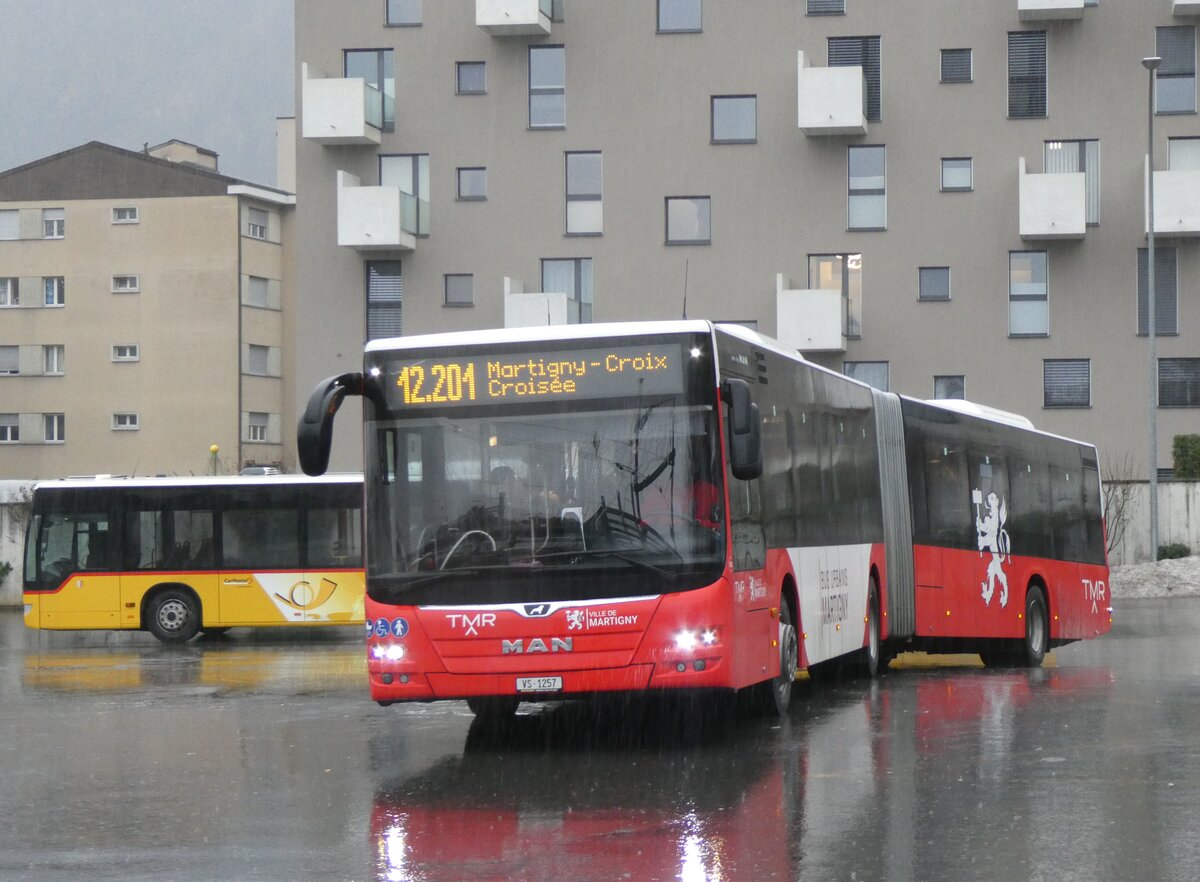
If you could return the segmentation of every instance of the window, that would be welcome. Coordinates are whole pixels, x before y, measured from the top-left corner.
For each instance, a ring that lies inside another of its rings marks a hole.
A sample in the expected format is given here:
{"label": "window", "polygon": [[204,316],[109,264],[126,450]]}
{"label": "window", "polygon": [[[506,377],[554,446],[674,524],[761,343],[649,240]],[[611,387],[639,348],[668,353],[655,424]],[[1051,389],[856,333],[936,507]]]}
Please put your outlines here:
{"label": "window", "polygon": [[657,29],[659,33],[698,32],[702,30],[702,0],[658,0],[657,17]]}
{"label": "window", "polygon": [[479,95],[486,94],[486,62],[467,62],[456,62],[456,94],[463,95]]}
{"label": "window", "polygon": [[692,196],[690,197],[666,197],[666,244],[709,244],[711,240],[711,213],[710,196]]}
{"label": "window", "polygon": [[1048,141],[1044,143],[1044,172],[1049,173],[1085,173],[1085,202],[1086,224],[1091,225],[1099,224],[1100,195],[1099,141],[1093,140]]}
{"label": "window", "polygon": [[270,287],[270,282],[266,277],[248,276],[245,291],[245,305],[262,308],[269,308],[271,304]]}
{"label": "window", "polygon": [[249,412],[247,415],[247,429],[246,440],[253,442],[265,442],[268,440],[269,418],[269,414],[262,412]]}
{"label": "window", "polygon": [[757,139],[756,120],[756,95],[744,95],[740,96],[711,96],[711,140],[713,144],[729,143],[734,144],[755,143]]}
{"label": "window", "polygon": [[65,415],[60,413],[47,413],[43,415],[43,440],[47,443],[61,443],[65,441]]}
{"label": "window", "polygon": [[1010,252],[1009,336],[1048,336],[1048,283],[1047,252],[1041,251]]}
{"label": "window", "polygon": [[8,278],[0,278],[0,307],[14,307],[19,305],[19,279],[10,277]]}
{"label": "window", "polygon": [[950,267],[920,267],[919,272],[919,301],[950,301]]}
{"label": "window", "polygon": [[65,347],[62,345],[45,345],[43,348],[43,373],[49,375],[60,375],[65,373]]}
{"label": "window", "polygon": [[400,261],[368,261],[366,266],[367,278],[367,336],[368,340],[402,335],[403,280]]}
{"label": "window", "polygon": [[269,215],[267,211],[261,209],[249,208],[248,210],[247,237],[263,240],[268,239],[269,221]]}
{"label": "window", "polygon": [[886,149],[882,146],[850,146],[848,150],[848,230],[881,230],[886,228]]}
{"label": "window", "polygon": [[116,362],[135,362],[140,360],[139,348],[139,344],[117,344],[112,347],[111,361]]}
{"label": "window", "polygon": [[469,307],[474,305],[473,296],[473,274],[445,274],[444,279],[444,305],[448,307]]}
{"label": "window", "polygon": [[[563,22],[565,19],[565,0],[549,0],[550,10],[550,17],[552,22]],[[540,8],[544,11],[547,4],[547,0],[539,0]]]}
{"label": "window", "polygon": [[401,192],[401,227],[404,231],[417,236],[428,236],[430,229],[430,201],[429,157],[425,154],[400,154],[379,156],[380,182],[382,186],[398,186]]}
{"label": "window", "polygon": [[135,224],[139,222],[139,211],[137,207],[131,206],[121,206],[112,208],[112,224]]}
{"label": "window", "polygon": [[44,297],[44,304],[47,306],[65,306],[65,281],[64,277],[43,277]]}
{"label": "window", "polygon": [[5,209],[0,211],[0,240],[15,240],[20,238],[19,217],[19,211],[15,209]]}
{"label": "window", "polygon": [[20,371],[19,345],[0,345],[0,375],[19,375]]}
{"label": "window", "polygon": [[935,375],[933,395],[935,400],[952,399],[965,400],[965,377],[961,375]]}
{"label": "window", "polygon": [[807,0],[806,15],[841,15],[845,14],[845,0]]}
{"label": "window", "polygon": [[590,258],[578,258],[574,259],[542,259],[542,293],[566,293],[568,300],[568,322],[572,324],[579,323],[590,323],[592,319],[593,290],[592,285],[592,262]]}
{"label": "window", "polygon": [[1090,359],[1044,359],[1043,364],[1043,391],[1045,408],[1078,407],[1090,407]]}
{"label": "window", "polygon": [[1158,406],[1163,407],[1200,407],[1200,358],[1160,358],[1158,364]]}
{"label": "window", "polygon": [[847,376],[865,383],[883,391],[888,391],[889,385],[889,363],[885,361],[864,361],[858,362],[848,361],[843,363],[843,373]]}
{"label": "window", "polygon": [[973,160],[969,157],[948,157],[941,160],[941,191],[946,192],[964,192],[973,190]]}
{"label": "window", "polygon": [[973,79],[973,68],[972,49],[968,48],[958,49],[941,49],[940,82],[949,84],[958,83],[970,83]]}
{"label": "window", "polygon": [[457,198],[461,201],[481,201],[487,199],[487,173],[486,168],[480,167],[476,168],[457,168]]}
{"label": "window", "polygon": [[346,78],[363,78],[367,87],[367,114],[368,122],[385,132],[394,131],[394,102],[395,90],[393,49],[371,49],[367,50],[346,50],[344,58],[344,74]]}
{"label": "window", "polygon": [[0,443],[18,443],[20,440],[19,423],[19,415],[14,413],[0,413]]}
{"label": "window", "polygon": [[385,24],[389,26],[419,26],[422,22],[422,0],[386,0],[386,15]]}
{"label": "window", "polygon": [[844,306],[843,331],[848,338],[861,338],[862,270],[862,254],[813,254],[808,257],[810,289],[840,290]]}
{"label": "window", "polygon": [[1182,137],[1178,138],[1170,138],[1168,142],[1168,169],[1173,170],[1180,170],[1195,171],[1200,170],[1200,138],[1194,137]]}
{"label": "window", "polygon": [[566,153],[566,182],[565,191],[566,235],[600,235],[603,231],[602,170],[602,153],[589,151]]}
{"label": "window", "polygon": [[54,209],[42,209],[43,231],[43,237],[49,239],[60,239],[65,237],[65,210],[60,208]]}
{"label": "window", "polygon": [[247,360],[246,373],[254,375],[265,376],[269,375],[270,353],[270,347],[256,344],[247,344]]}
{"label": "window", "polygon": [[828,37],[828,67],[861,66],[863,70],[864,87],[863,106],[863,114],[869,122],[881,122],[881,73],[880,36],[864,36],[862,37]]}
{"label": "window", "polygon": [[1046,31],[1021,31],[1008,33],[1008,118],[1036,118],[1045,117],[1047,112],[1046,51]]}
{"label": "window", "polygon": [[1190,26],[1156,27],[1156,39],[1157,53],[1163,60],[1156,73],[1156,113],[1175,113],[1194,112],[1196,108],[1195,86],[1196,82],[1195,28]]}
{"label": "window", "polygon": [[139,429],[139,414],[130,412],[112,413],[112,430],[117,431],[135,431]]}
{"label": "window", "polygon": [[112,279],[111,289],[113,293],[137,293],[140,289],[140,283],[138,275],[114,275]]}
{"label": "window", "polygon": [[529,128],[565,128],[565,48],[561,46],[530,46],[529,51]]}
{"label": "window", "polygon": [[[1155,336],[1178,335],[1178,291],[1177,256],[1175,247],[1155,246]],[[1148,249],[1139,247],[1137,258],[1137,304],[1138,336],[1149,335],[1148,320]]]}

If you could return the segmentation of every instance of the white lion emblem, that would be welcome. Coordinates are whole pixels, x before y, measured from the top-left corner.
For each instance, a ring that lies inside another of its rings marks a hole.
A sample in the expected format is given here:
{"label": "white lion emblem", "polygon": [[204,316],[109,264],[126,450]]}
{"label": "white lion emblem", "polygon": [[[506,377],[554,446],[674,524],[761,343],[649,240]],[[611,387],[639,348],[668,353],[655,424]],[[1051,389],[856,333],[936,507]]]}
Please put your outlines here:
{"label": "white lion emblem", "polygon": [[999,606],[1006,607],[1008,599],[1008,581],[1002,566],[1011,559],[1009,536],[1004,528],[1007,519],[1006,502],[994,492],[989,492],[986,498],[986,514],[981,513],[980,506],[985,503],[980,489],[973,489],[972,496],[976,509],[977,544],[981,555],[986,549],[991,555],[985,581],[981,583],[981,595],[986,605],[990,606],[997,581],[1000,585]]}
{"label": "white lion emblem", "polygon": [[570,609],[566,611],[566,616],[568,624],[568,630],[583,630],[585,621],[585,611],[581,609]]}

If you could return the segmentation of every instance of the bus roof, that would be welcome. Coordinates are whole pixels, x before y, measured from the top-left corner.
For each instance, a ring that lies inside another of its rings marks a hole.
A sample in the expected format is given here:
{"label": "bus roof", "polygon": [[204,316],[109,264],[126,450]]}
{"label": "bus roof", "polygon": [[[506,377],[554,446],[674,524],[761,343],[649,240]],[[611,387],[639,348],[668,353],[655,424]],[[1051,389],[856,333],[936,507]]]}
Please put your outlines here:
{"label": "bus roof", "polygon": [[713,324],[706,320],[677,320],[672,321],[597,323],[491,329],[376,339],[369,342],[365,348],[367,352],[400,350],[433,346],[473,346],[497,343],[541,342],[555,340],[574,340],[604,337],[621,337],[655,335],[678,333],[711,333]]}
{"label": "bus roof", "polygon": [[41,480],[36,483],[36,489],[86,489],[109,488],[121,489],[153,487],[158,488],[185,488],[224,486],[234,487],[261,486],[270,486],[323,483],[328,484],[362,482],[361,473],[343,473],[311,477],[304,475],[226,476],[130,477],[103,475],[94,477],[72,477],[63,479]]}

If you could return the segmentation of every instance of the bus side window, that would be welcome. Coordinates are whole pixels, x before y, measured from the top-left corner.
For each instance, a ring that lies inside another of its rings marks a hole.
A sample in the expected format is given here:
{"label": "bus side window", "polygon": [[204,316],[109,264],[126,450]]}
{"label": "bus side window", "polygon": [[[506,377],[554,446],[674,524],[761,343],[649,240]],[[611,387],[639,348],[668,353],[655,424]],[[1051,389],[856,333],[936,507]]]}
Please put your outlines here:
{"label": "bus side window", "polygon": [[967,463],[963,450],[947,443],[931,439],[926,441],[925,476],[929,525],[933,540],[949,547],[974,548],[976,535],[967,470]]}

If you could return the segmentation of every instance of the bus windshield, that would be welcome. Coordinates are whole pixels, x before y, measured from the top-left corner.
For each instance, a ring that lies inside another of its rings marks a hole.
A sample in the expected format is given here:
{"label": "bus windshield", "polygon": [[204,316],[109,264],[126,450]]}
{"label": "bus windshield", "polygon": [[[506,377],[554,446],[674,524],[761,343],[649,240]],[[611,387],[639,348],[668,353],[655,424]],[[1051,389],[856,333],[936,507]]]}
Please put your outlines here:
{"label": "bus windshield", "polygon": [[367,491],[373,516],[368,543],[369,590],[376,599],[422,604],[497,603],[545,599],[574,600],[642,595],[695,588],[720,576],[725,547],[715,414],[711,405],[687,405],[683,394],[670,394],[604,402],[607,407],[546,412],[518,406],[480,416],[384,418],[367,425],[368,461],[379,464]]}

